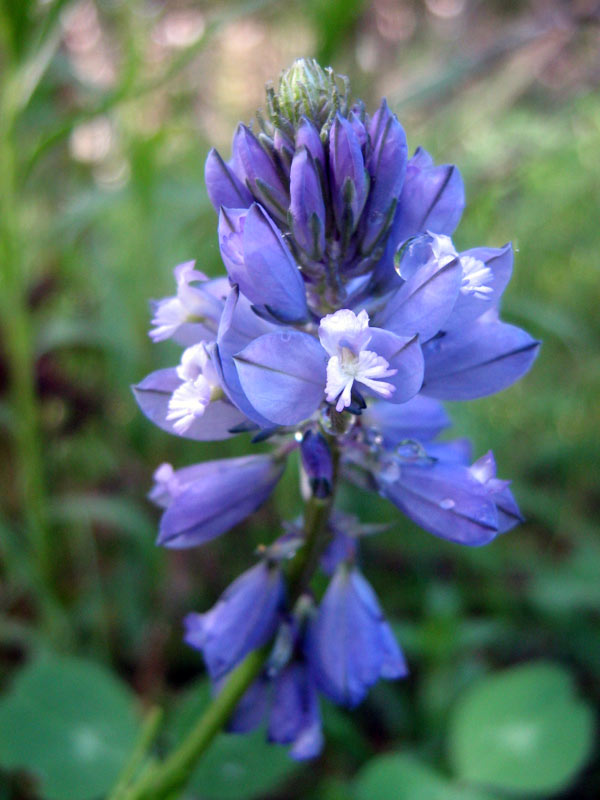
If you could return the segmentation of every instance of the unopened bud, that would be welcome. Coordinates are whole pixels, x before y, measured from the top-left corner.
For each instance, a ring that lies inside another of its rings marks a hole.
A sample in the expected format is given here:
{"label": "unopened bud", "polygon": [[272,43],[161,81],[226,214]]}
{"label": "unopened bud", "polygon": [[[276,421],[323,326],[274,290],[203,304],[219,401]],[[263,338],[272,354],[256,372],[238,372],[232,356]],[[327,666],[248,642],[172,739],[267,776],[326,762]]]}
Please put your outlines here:
{"label": "unopened bud", "polygon": [[277,90],[268,92],[270,120],[276,128],[295,130],[304,116],[312,121],[318,131],[328,127],[335,114],[339,112],[346,116],[349,108],[349,90],[348,79],[344,76],[338,75],[330,68],[324,69],[313,59],[300,58],[295,61],[290,68],[282,72]]}

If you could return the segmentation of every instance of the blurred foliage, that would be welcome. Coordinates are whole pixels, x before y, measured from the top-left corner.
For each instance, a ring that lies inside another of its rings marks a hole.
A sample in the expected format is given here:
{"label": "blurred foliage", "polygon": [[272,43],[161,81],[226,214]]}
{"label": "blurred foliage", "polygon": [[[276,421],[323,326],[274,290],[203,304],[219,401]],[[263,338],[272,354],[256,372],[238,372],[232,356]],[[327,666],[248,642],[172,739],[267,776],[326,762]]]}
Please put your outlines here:
{"label": "blurred foliage", "polygon": [[593,717],[590,709],[574,697],[572,682],[569,673],[553,664],[540,662],[527,664],[483,679],[466,692],[454,710],[449,733],[450,758],[457,775],[462,779],[515,793],[553,794],[569,785],[588,757],[593,738]]}
{"label": "blurred foliage", "polygon": [[133,696],[106,668],[89,661],[46,654],[20,671],[11,690],[0,700],[0,763],[6,768],[29,769],[39,780],[39,793],[49,800],[85,800],[92,797],[101,797],[112,787],[138,737],[138,722]]}
{"label": "blurred foliage", "polygon": [[[198,694],[185,692],[203,670],[199,658],[181,644],[181,618],[189,609],[206,609],[250,559],[257,544],[274,538],[281,520],[300,510],[295,469],[289,469],[273,503],[246,525],[199,550],[174,554],[154,548],[157,512],[144,501],[154,467],[166,460],[178,465],[247,451],[248,440],[202,445],[168,438],[136,412],[129,384],[177,358],[169,342],[153,348],[147,336],[149,299],[172,292],[172,266],[191,257],[210,275],[221,272],[213,211],[202,182],[204,157],[212,144],[227,154],[234,126],[262,102],[263,86],[296,56],[316,54],[347,74],[370,109],[385,94],[407,130],[411,149],[421,143],[440,161],[457,162],[466,180],[468,207],[455,239],[461,248],[515,241],[515,273],[504,302],[505,316],[545,341],[532,374],[500,396],[450,407],[458,435],[472,436],[477,455],[493,448],[501,477],[510,477],[528,522],[484,549],[462,549],[420,531],[378,498],[347,490],[340,501],[365,521],[390,521],[391,530],[364,543],[364,566],[407,652],[412,676],[402,684],[380,684],[352,715],[324,703],[327,751],[315,765],[295,767],[256,739],[219,739],[204,767],[204,782],[225,781],[220,796],[193,789],[189,797],[233,796],[249,762],[258,764],[245,797],[372,800],[494,797],[508,789],[581,800],[600,795],[600,768],[590,758],[590,712],[600,697],[600,562],[598,465],[600,370],[598,299],[600,164],[599,34],[597,4],[590,2],[479,3],[474,0],[411,0],[200,3],[99,0],[4,3],[0,4],[0,241],[1,245],[0,442],[1,667],[6,693],[0,703],[0,797],[60,797],[55,783],[76,774],[59,769],[70,749],[53,728],[48,702],[62,698],[65,724],[105,727],[112,700],[98,706],[115,673],[136,692],[142,705],[179,700],[179,720],[198,711]],[[119,686],[110,735],[133,747],[137,727]],[[510,753],[492,752],[471,761],[501,718],[516,726]],[[88,797],[101,794],[122,763],[91,760]],[[47,655],[48,647],[86,657],[75,666]],[[28,768],[45,778],[43,795],[14,768]],[[540,750],[528,750],[534,725]],[[516,666],[543,659],[551,666]],[[526,675],[535,686],[514,687]]]}

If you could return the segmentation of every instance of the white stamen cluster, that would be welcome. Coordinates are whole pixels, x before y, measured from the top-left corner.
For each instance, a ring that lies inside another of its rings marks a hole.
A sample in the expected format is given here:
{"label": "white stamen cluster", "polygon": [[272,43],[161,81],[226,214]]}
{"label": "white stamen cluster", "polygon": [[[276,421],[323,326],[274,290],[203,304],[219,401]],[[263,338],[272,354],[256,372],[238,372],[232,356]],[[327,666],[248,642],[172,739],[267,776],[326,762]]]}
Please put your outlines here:
{"label": "white stamen cluster", "polygon": [[381,379],[395,375],[398,370],[390,368],[388,361],[373,351],[365,349],[372,337],[369,331],[369,317],[364,309],[357,316],[350,309],[342,309],[321,319],[319,337],[322,345],[330,356],[327,366],[327,380],[325,390],[327,402],[336,403],[336,410],[340,412],[351,404],[351,394],[354,381],[361,383],[377,394],[387,399],[395,390],[395,386]]}
{"label": "white stamen cluster", "polygon": [[184,382],[173,392],[168,405],[168,413],[166,419],[172,422],[174,430],[181,435],[187,432],[195,420],[203,415],[211,401],[217,399],[221,394],[221,389],[217,374],[211,361],[204,342],[188,348],[183,352],[181,362],[177,369],[178,376]]}
{"label": "white stamen cluster", "polygon": [[448,235],[432,234],[432,249],[434,256],[442,267],[458,257],[462,270],[462,277],[460,289],[461,294],[471,294],[480,299],[484,299],[494,291],[489,284],[493,278],[492,270],[483,261],[467,255],[460,256],[454,247],[452,240]]}
{"label": "white stamen cluster", "polygon": [[191,261],[180,265],[176,268],[175,273],[177,285],[177,294],[154,303],[154,313],[151,322],[152,328],[149,334],[151,339],[155,342],[166,340],[172,336],[180,326],[201,316],[203,310],[200,305],[193,287],[189,286],[192,282],[206,280],[206,275],[194,269],[195,262]]}
{"label": "white stamen cluster", "polygon": [[154,484],[149,496],[152,501],[163,507],[167,507],[171,501],[180,491],[179,481],[171,464],[166,462],[158,467],[153,474]]}
{"label": "white stamen cluster", "polygon": [[479,299],[484,299],[493,292],[493,288],[487,284],[493,277],[491,269],[481,261],[471,256],[461,256],[460,261],[463,273],[460,291],[464,294],[472,294]]}

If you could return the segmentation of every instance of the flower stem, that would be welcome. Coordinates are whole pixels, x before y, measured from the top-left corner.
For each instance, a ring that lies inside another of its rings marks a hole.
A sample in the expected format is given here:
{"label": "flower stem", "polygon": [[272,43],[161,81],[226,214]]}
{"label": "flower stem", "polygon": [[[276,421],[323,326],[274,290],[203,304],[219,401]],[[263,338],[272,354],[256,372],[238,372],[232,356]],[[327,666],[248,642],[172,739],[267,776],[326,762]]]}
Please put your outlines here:
{"label": "flower stem", "polygon": [[175,791],[184,787],[199,759],[215,737],[223,728],[237,704],[247,689],[259,674],[270,651],[270,644],[251,652],[238,666],[185,739],[162,763],[157,763],[141,774],[140,780],[127,791],[118,796],[124,800],[158,800],[170,797]]}
{"label": "flower stem", "polygon": [[121,800],[124,792],[128,784],[134,776],[146,757],[149,749],[154,742],[164,713],[160,707],[154,707],[148,713],[143,723],[140,735],[137,743],[126,763],[114,787],[107,800]]}
{"label": "flower stem", "polygon": [[23,527],[27,537],[28,561],[32,587],[40,607],[42,625],[51,640],[63,642],[69,638],[68,626],[55,594],[53,583],[52,541],[48,518],[47,494],[43,456],[43,441],[40,429],[40,411],[35,379],[35,336],[27,299],[28,288],[29,242],[24,232],[20,209],[21,199],[17,172],[19,144],[17,140],[13,74],[7,71],[2,84],[0,111],[0,260],[2,267],[0,286],[0,305],[3,342],[9,371],[9,389],[14,420],[13,426],[19,491],[23,518]]}
{"label": "flower stem", "polygon": [[[171,800],[185,786],[200,758],[216,736],[223,728],[243,695],[260,673],[271,651],[272,641],[253,651],[234,669],[223,687],[187,736],[165,760],[148,762],[132,785],[111,794],[112,800]],[[331,495],[324,499],[312,497],[307,502],[304,516],[306,541],[304,547],[296,557],[289,572],[289,598],[292,605],[307,587],[328,539],[326,534],[327,524],[333,505],[337,473],[338,458],[335,446],[331,443],[334,462],[334,472],[333,489]]]}
{"label": "flower stem", "polygon": [[304,518],[305,544],[301,556],[292,563],[288,576],[290,601],[292,605],[298,597],[305,591],[318,565],[318,561],[330,538],[327,528],[327,524],[333,507],[338,480],[340,451],[333,436],[326,436],[331,452],[333,471],[331,495],[322,499],[312,496],[306,504]]}

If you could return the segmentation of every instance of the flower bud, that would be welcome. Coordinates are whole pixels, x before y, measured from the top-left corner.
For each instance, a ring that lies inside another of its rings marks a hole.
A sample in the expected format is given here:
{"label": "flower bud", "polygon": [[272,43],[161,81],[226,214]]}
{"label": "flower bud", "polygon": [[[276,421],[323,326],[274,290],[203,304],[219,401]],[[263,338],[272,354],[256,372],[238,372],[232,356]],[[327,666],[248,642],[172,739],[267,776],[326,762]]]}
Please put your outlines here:
{"label": "flower bud", "polygon": [[338,110],[347,115],[349,102],[347,79],[334,73],[331,67],[325,70],[313,59],[300,58],[295,61],[290,68],[284,71],[281,75],[277,92],[271,92],[270,99],[269,117],[275,127],[296,128],[300,120],[304,116],[311,120],[320,131],[330,120]]}
{"label": "flower bud", "polygon": [[301,452],[302,464],[308,478],[313,494],[319,498],[325,498],[330,494],[333,477],[333,467],[330,449],[324,437],[319,433],[308,430],[305,434],[301,444]]}

